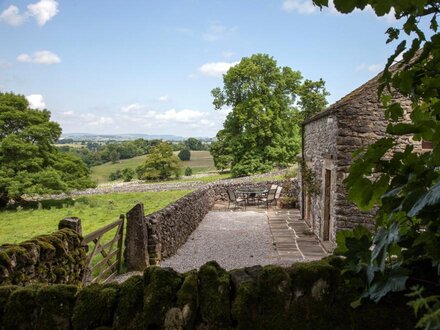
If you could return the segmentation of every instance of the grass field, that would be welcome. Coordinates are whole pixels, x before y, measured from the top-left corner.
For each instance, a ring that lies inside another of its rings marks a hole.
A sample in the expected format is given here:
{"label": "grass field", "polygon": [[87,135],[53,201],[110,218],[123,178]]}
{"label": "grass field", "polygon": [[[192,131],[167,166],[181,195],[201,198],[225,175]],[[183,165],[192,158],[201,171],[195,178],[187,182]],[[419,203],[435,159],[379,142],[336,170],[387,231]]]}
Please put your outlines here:
{"label": "grass field", "polygon": [[79,197],[75,199],[57,200],[50,200],[41,202],[40,207],[36,203],[31,203],[23,209],[16,211],[4,211],[0,212],[0,244],[9,243],[18,243],[41,234],[48,234],[57,230],[58,222],[65,217],[74,216],[81,218],[83,230],[83,234],[87,234],[117,220],[120,214],[124,214],[132,208],[136,203],[141,202],[144,204],[146,215],[160,209],[190,192],[188,191],[165,191],[163,192],[125,193],[120,193]]}
{"label": "grass field", "polygon": [[[145,155],[123,160],[114,164],[110,162],[101,165],[95,166],[91,168],[91,174],[92,178],[99,184],[109,182],[109,177],[110,173],[127,168],[131,168],[135,170],[138,166],[142,164],[146,157]],[[211,154],[207,151],[191,151],[191,160],[187,161],[181,162],[182,170],[183,170],[187,167],[191,167],[193,170],[193,174],[202,173],[209,171],[214,171],[215,168]]]}

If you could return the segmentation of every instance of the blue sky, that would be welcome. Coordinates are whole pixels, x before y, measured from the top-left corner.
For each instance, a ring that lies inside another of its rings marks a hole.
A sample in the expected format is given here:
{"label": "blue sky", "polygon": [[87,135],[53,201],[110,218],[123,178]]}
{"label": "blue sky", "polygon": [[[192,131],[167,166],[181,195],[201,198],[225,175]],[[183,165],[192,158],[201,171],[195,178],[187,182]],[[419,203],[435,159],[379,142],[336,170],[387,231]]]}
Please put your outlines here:
{"label": "blue sky", "polygon": [[217,111],[213,109],[210,91],[215,87],[222,86],[222,73],[242,58],[257,53],[268,53],[282,65],[301,71],[305,79],[323,78],[331,95],[328,99],[331,104],[381,71],[394,46],[385,44],[387,27],[397,24],[391,16],[379,18],[370,10],[343,15],[331,10],[320,11],[307,0],[240,0],[110,1],[0,0],[0,92],[11,91],[27,96],[33,106],[46,108],[52,112],[52,117],[61,124],[64,132],[172,134],[187,136],[213,136],[221,127],[228,110]]}

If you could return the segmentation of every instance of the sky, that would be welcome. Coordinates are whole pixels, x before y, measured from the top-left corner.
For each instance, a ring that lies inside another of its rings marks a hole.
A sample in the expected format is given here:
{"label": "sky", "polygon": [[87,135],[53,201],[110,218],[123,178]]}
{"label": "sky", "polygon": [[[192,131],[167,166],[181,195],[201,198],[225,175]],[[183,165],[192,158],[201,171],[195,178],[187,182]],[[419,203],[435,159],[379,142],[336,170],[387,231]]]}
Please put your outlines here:
{"label": "sky", "polygon": [[378,18],[370,8],[347,15],[339,14],[332,8],[321,11],[308,0],[163,0],[159,1],[85,0],[0,0],[0,91],[18,93],[26,96],[32,107],[51,111],[52,119],[60,123],[64,133],[121,134],[125,133],[164,134],[201,137],[213,137],[221,127],[229,109],[213,110],[211,89],[222,86],[222,74],[244,57],[257,53],[265,53],[273,56],[279,66],[288,66],[301,72],[304,78],[315,80],[323,78],[330,93],[328,100],[330,105],[380,72],[395,45],[386,45],[386,28],[397,24],[392,14]]}

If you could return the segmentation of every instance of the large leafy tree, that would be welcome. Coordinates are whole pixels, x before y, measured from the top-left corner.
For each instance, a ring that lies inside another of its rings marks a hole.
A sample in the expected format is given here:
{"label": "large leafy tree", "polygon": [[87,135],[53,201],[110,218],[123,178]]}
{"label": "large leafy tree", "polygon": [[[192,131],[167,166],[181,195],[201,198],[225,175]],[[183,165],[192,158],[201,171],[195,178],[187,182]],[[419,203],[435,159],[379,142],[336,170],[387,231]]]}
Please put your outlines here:
{"label": "large leafy tree", "polygon": [[[351,168],[347,181],[350,198],[361,208],[368,209],[377,204],[376,229],[372,234],[359,228],[352,232],[343,232],[339,237],[339,252],[347,256],[349,270],[363,273],[366,284],[365,296],[377,301],[389,292],[402,290],[411,284],[413,291],[411,304],[420,318],[417,327],[440,329],[440,296],[424,296],[423,290],[427,287],[431,293],[440,286],[440,121],[440,39],[437,18],[440,13],[439,1],[419,0],[376,0],[352,1],[334,0],[335,8],[344,14],[370,5],[379,17],[393,10],[402,28],[388,28],[388,43],[401,39],[386,65],[379,94],[386,108],[385,115],[389,120],[387,131],[390,135],[378,141],[365,150],[361,150]],[[417,154],[410,144],[405,150],[396,152],[392,149],[402,135],[409,135],[416,141],[426,140],[432,142],[432,150]],[[391,96],[395,93],[399,93],[412,100],[412,110],[408,122],[401,122],[406,115],[399,103],[393,102]],[[408,266],[408,261],[421,258],[428,260],[427,267],[423,271],[424,275],[435,274],[430,280],[423,279]],[[327,0],[313,0],[318,6],[327,6]],[[398,56],[403,58],[396,67],[390,68]]]}
{"label": "large leafy tree", "polygon": [[46,110],[38,110],[29,108],[28,102],[23,96],[10,93],[0,93],[0,206],[4,206],[10,199],[18,199],[24,194],[36,194],[65,192],[75,188],[91,187],[95,185],[89,178],[89,171],[83,162],[77,157],[59,152],[52,144],[59,139],[62,130],[58,124],[50,120],[50,112]]}
{"label": "large leafy tree", "polygon": [[173,154],[173,148],[169,143],[165,142],[161,142],[156,146],[152,148],[150,152],[146,157],[145,163],[136,169],[137,173],[139,179],[144,180],[162,180],[170,178],[173,174],[177,177],[180,176],[180,171],[181,169],[179,159],[176,155]]}
{"label": "large leafy tree", "polygon": [[224,123],[224,127],[217,135],[217,140],[211,148],[215,163],[221,168],[225,168],[230,161],[232,176],[241,176],[259,172],[265,172],[276,166],[285,166],[289,163],[293,162],[300,149],[300,141],[299,122],[301,118],[298,106],[309,107],[311,113],[322,110],[327,103],[325,98],[327,94],[323,81],[315,82],[308,80],[304,82],[301,73],[288,67],[279,67],[273,58],[265,54],[258,54],[242,59],[240,63],[230,69],[223,77],[224,83],[223,89],[217,87],[211,91],[214,98],[213,104],[217,110],[227,105],[232,108]]}

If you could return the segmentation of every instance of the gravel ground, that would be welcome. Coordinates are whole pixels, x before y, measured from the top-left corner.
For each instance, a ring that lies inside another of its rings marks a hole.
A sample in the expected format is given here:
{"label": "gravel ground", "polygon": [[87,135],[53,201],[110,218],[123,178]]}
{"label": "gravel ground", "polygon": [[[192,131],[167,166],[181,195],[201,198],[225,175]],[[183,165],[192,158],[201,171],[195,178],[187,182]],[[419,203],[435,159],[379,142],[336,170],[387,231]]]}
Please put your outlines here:
{"label": "gravel ground", "polygon": [[188,271],[199,267],[210,260],[215,260],[224,268],[228,270],[256,265],[276,264],[278,260],[277,253],[273,244],[266,214],[254,212],[236,212],[232,214],[231,212],[209,212],[205,218],[191,235],[186,243],[179,249],[175,255],[161,262],[161,267],[171,267],[180,272]]}

